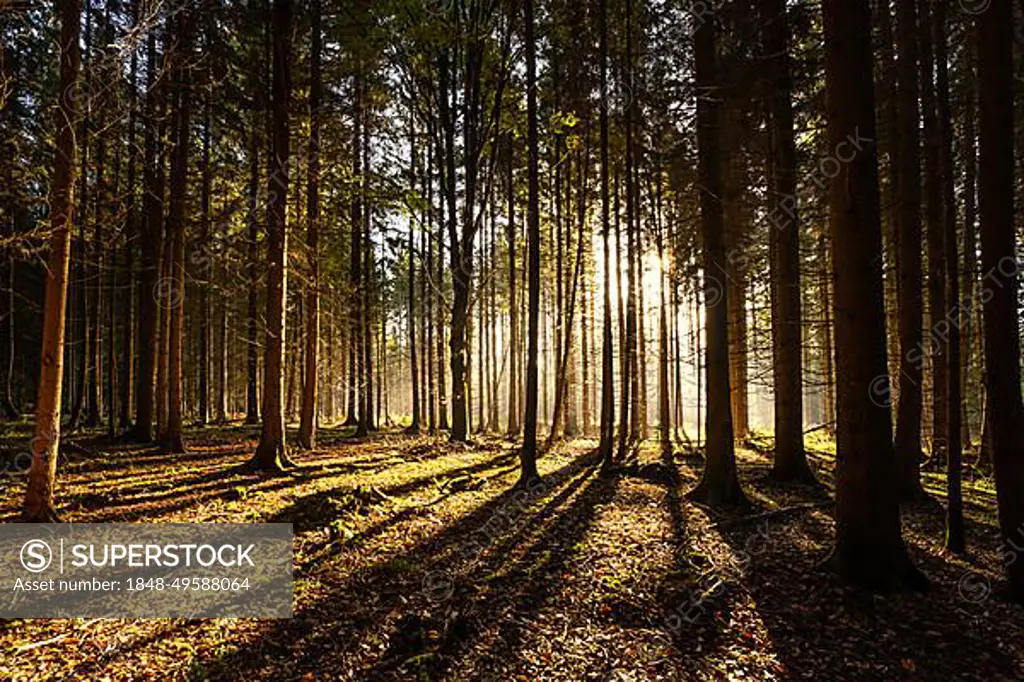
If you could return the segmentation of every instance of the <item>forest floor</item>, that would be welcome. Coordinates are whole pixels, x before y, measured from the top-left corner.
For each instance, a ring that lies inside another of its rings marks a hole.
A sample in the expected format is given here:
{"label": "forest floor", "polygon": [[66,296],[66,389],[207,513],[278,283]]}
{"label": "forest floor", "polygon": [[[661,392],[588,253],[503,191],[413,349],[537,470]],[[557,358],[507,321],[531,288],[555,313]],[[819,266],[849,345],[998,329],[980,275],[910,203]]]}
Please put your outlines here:
{"label": "forest floor", "polygon": [[[599,477],[591,441],[565,442],[539,461],[543,482],[526,498],[509,492],[519,473],[513,443],[483,437],[469,447],[392,432],[357,441],[336,430],[322,430],[319,450],[294,455],[299,466],[285,475],[265,476],[246,470],[258,434],[250,428],[231,427],[189,432],[189,454],[169,456],[156,451],[80,439],[61,464],[59,497],[63,519],[73,522],[293,522],[295,594],[293,619],[11,620],[0,622],[0,680],[407,680],[954,680],[1024,679],[1024,611],[990,596],[1000,569],[991,482],[983,478],[966,482],[969,554],[965,559],[944,553],[942,508],[927,505],[904,512],[905,537],[915,560],[933,581],[929,594],[875,597],[844,588],[832,574],[818,569],[834,534],[829,493],[771,484],[765,478],[771,460],[754,449],[740,450],[740,473],[754,508],[725,516],[687,502],[684,494],[700,476],[700,459],[679,454],[670,464],[661,460],[656,442],[639,452],[639,464],[610,477]],[[0,481],[0,518],[15,521],[22,493],[21,479],[9,475]],[[832,461],[825,447],[813,453],[813,465],[823,482],[831,479]],[[928,474],[925,482],[941,501],[940,477]]]}

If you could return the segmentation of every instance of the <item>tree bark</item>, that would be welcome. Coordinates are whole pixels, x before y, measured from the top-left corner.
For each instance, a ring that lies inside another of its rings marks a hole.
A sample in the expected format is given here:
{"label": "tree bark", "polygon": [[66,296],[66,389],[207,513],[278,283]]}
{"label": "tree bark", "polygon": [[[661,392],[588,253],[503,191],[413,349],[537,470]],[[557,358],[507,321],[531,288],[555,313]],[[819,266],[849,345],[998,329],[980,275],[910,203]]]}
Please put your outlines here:
{"label": "tree bark", "polygon": [[826,59],[826,95],[829,149],[838,150],[852,139],[866,140],[865,146],[832,178],[830,192],[830,225],[834,249],[834,262],[838,424],[837,435],[836,537],[831,559],[840,576],[852,584],[878,592],[925,588],[928,582],[912,563],[902,540],[889,407],[887,401],[877,399],[878,387],[888,388],[885,327],[880,261],[881,235],[872,67],[870,10],[868,0],[827,0],[823,5]]}
{"label": "tree bark", "polygon": [[287,234],[286,205],[289,186],[289,138],[290,56],[293,6],[291,0],[274,0],[272,14],[273,64],[272,108],[273,153],[270,160],[268,184],[267,275],[267,292],[263,403],[263,420],[261,438],[253,463],[259,469],[278,470],[290,464],[286,451],[283,394],[283,346],[286,330],[287,270]]}
{"label": "tree bark", "polygon": [[177,14],[178,25],[171,72],[174,91],[173,143],[171,160],[169,208],[167,223],[167,238],[171,242],[170,251],[169,281],[172,293],[167,303],[169,308],[168,333],[168,394],[166,431],[163,437],[163,449],[171,454],[185,452],[182,436],[183,406],[183,352],[185,296],[185,274],[184,240],[190,130],[191,94],[187,85],[190,81],[190,70],[188,65],[192,58],[193,15],[188,11]]}
{"label": "tree bark", "polygon": [[943,251],[945,274],[945,300],[948,306],[943,318],[946,322],[937,322],[933,325],[943,338],[942,358],[946,361],[947,393],[945,431],[947,483],[946,548],[955,553],[964,553],[965,539],[962,487],[961,405],[962,397],[959,330],[962,323],[962,310],[971,303],[961,298],[959,284],[959,265],[957,247],[957,222],[955,192],[955,173],[952,146],[952,120],[947,60],[948,54],[946,32],[946,6],[942,3],[935,3],[932,27],[936,59],[936,86],[942,198]]}
{"label": "tree bark", "polygon": [[898,403],[895,439],[898,490],[901,501],[922,500],[926,495],[920,482],[922,402],[922,274],[920,205],[921,201],[919,142],[917,0],[897,0],[898,82],[898,145],[899,170],[897,183],[900,195],[898,235],[898,287],[900,355]]}
{"label": "tree bark", "polygon": [[320,108],[322,96],[321,61],[322,42],[321,31],[321,0],[312,0],[312,40],[310,58],[310,91],[309,95],[310,123],[307,196],[307,254],[309,269],[309,281],[306,288],[305,312],[306,316],[305,378],[298,436],[299,447],[306,449],[315,449],[317,423],[320,320],[319,290],[320,286],[319,233],[320,210],[319,206],[320,140]]}
{"label": "tree bark", "polygon": [[946,300],[944,226],[943,218],[944,204],[941,159],[941,134],[936,105],[936,95],[934,83],[935,61],[932,40],[931,2],[921,2],[919,25],[921,56],[921,101],[925,155],[925,216],[927,225],[929,333],[926,345],[930,352],[932,371],[932,421],[931,458],[936,465],[944,459],[946,447],[947,413],[947,372],[948,356],[945,352],[939,325],[947,312]]}
{"label": "tree bark", "polygon": [[81,8],[79,0],[59,0],[58,10],[61,21],[59,124],[49,202],[52,234],[46,278],[46,302],[44,310],[41,365],[35,413],[34,437],[31,445],[32,461],[28,477],[24,514],[25,521],[54,522],[59,520],[54,504],[54,492],[60,437],[60,420],[66,303],[74,200],[75,168],[75,129],[78,115],[75,88],[80,64],[79,43]]}
{"label": "tree bark", "polygon": [[526,399],[524,419],[524,438],[520,453],[520,473],[519,486],[526,486],[538,478],[536,462],[537,453],[538,381],[538,348],[540,293],[540,235],[538,157],[539,156],[536,51],[534,31],[534,0],[524,0],[526,67],[527,111],[528,188],[527,234],[528,286],[528,316],[526,382]]}
{"label": "tree bark", "polygon": [[814,483],[815,479],[807,461],[803,439],[802,314],[801,308],[800,229],[797,199],[797,163],[793,115],[789,48],[790,33],[785,0],[761,0],[761,18],[772,86],[769,94],[771,209],[768,214],[771,250],[772,338],[775,450],[771,475],[775,480]]}
{"label": "tree bark", "polygon": [[1024,601],[1024,563],[1017,555],[1024,523],[1024,497],[1019,493],[1024,487],[1024,407],[1022,403],[1020,377],[1020,347],[1017,316],[1018,306],[1017,288],[1018,284],[1014,218],[1014,111],[1013,12],[1010,0],[993,0],[988,9],[978,15],[977,38],[979,97],[979,202],[981,229],[983,288],[983,311],[988,423],[992,441],[992,456],[996,479],[999,523],[1003,542],[1004,565],[1007,571],[1009,596],[1016,601]]}
{"label": "tree bark", "polygon": [[160,263],[160,251],[164,188],[162,141],[163,126],[160,122],[165,106],[164,79],[156,80],[163,67],[158,63],[155,32],[150,32],[147,46],[147,62],[144,147],[143,158],[144,174],[143,211],[140,245],[140,267],[137,290],[139,359],[135,393],[136,399],[135,423],[128,436],[131,441],[146,443],[154,441],[155,396],[158,346],[158,329],[160,313],[158,284]]}
{"label": "tree bark", "polygon": [[[407,431],[412,434],[419,434],[421,426],[421,414],[419,372],[419,364],[416,329],[418,318],[416,302],[416,264],[417,258],[414,245],[414,229],[415,217],[410,210],[407,258],[408,256],[408,328],[411,380],[411,423]],[[410,160],[410,187],[415,187],[416,177],[416,134],[414,113],[410,105],[409,122]]]}
{"label": "tree bark", "polygon": [[716,61],[716,29],[714,21],[704,21],[695,33],[695,74],[697,90],[697,129],[701,227],[703,241],[704,305],[707,356],[706,371],[708,407],[706,421],[706,462],[701,481],[689,494],[689,498],[715,506],[743,506],[749,504],[737,478],[730,400],[728,309],[728,292],[721,280],[726,263],[723,210],[721,202],[721,160],[719,155],[722,114],[720,101],[715,92],[720,86]]}

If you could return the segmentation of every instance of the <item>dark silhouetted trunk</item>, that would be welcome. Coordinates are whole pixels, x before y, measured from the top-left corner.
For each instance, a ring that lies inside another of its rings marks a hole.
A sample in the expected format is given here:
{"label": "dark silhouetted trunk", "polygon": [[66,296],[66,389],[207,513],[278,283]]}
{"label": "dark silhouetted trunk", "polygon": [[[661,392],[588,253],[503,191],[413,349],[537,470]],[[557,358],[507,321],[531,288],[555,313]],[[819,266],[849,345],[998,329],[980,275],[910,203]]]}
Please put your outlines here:
{"label": "dark silhouetted trunk", "polygon": [[534,0],[524,0],[527,106],[528,196],[527,225],[528,297],[527,359],[526,372],[526,398],[524,420],[524,438],[520,453],[520,486],[528,485],[538,477],[536,462],[537,455],[538,381],[538,354],[540,298],[540,234],[538,158],[539,154],[536,55],[536,48],[534,32]]}
{"label": "dark silhouetted trunk", "polygon": [[911,501],[923,498],[925,494],[920,482],[922,402],[922,310],[921,201],[919,143],[917,0],[897,0],[898,92],[898,149],[899,169],[897,183],[899,190],[898,255],[898,285],[900,356],[898,403],[895,439],[898,491],[901,500]]}
{"label": "dark silhouetted trunk", "polygon": [[771,209],[768,214],[771,261],[771,274],[775,452],[771,476],[777,480],[811,482],[815,480],[807,461],[803,440],[803,401],[801,312],[800,227],[797,205],[797,176],[789,50],[790,33],[784,0],[762,0],[760,17],[764,30],[765,49],[773,85],[769,97]]}
{"label": "dark silhouetted trunk", "polygon": [[944,309],[945,322],[935,321],[932,327],[943,336],[943,349],[939,361],[946,361],[947,393],[945,431],[947,481],[946,548],[955,553],[963,553],[965,549],[962,480],[961,404],[962,394],[959,335],[954,333],[962,325],[963,307],[971,304],[960,297],[957,243],[957,221],[955,195],[955,175],[952,146],[952,120],[947,60],[946,9],[944,3],[935,3],[931,28],[934,41],[936,72],[936,88],[941,178],[943,243],[945,275],[945,300],[949,310]]}
{"label": "dark silhouetted trunk", "polygon": [[1004,547],[1004,562],[1009,580],[1009,596],[1016,601],[1024,601],[1024,564],[1014,551],[1020,545],[1024,518],[1024,408],[1021,395],[1017,289],[1018,285],[1014,217],[1014,111],[1013,12],[1010,0],[993,0],[988,8],[978,15],[977,38],[979,97],[979,201],[981,232],[983,285],[987,289],[983,312],[987,399],[986,407],[996,481],[1000,529]]}
{"label": "dark silhouetted trunk", "polygon": [[715,506],[738,506],[748,504],[737,477],[730,403],[728,316],[728,292],[721,279],[725,271],[726,260],[722,198],[720,142],[722,115],[720,98],[713,94],[720,86],[717,69],[715,21],[704,21],[695,33],[695,74],[697,90],[697,123],[699,192],[703,248],[704,296],[707,360],[706,463],[701,481],[689,495],[693,499]]}
{"label": "dark silhouetted trunk", "polygon": [[826,94],[829,149],[836,150],[852,145],[851,138],[865,141],[866,146],[831,179],[830,216],[834,261],[838,425],[837,429],[836,544],[831,559],[838,573],[846,580],[862,588],[883,592],[901,589],[921,589],[928,583],[913,565],[902,541],[889,404],[877,396],[887,393],[886,339],[880,254],[882,250],[873,87],[870,10],[868,0],[827,0],[823,6],[826,51]]}
{"label": "dark silhouetted trunk", "polygon": [[161,312],[159,282],[160,252],[164,187],[161,125],[157,123],[164,111],[164,79],[156,80],[163,67],[158,63],[155,33],[150,33],[147,46],[147,63],[144,148],[143,156],[144,182],[140,244],[140,267],[137,290],[139,359],[136,380],[136,419],[128,438],[137,442],[152,442],[155,437],[155,395],[158,347],[158,325]]}

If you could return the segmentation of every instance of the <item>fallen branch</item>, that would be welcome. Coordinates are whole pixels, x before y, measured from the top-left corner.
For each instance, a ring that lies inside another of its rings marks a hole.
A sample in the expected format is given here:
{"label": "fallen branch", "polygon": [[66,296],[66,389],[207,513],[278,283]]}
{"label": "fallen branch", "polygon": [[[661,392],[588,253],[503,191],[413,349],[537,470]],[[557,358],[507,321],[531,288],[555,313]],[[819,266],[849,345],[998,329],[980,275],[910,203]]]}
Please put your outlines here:
{"label": "fallen branch", "polygon": [[783,508],[775,509],[760,513],[732,519],[726,519],[712,524],[712,527],[720,529],[728,528],[769,519],[793,512],[810,510],[833,505],[833,500],[829,499],[816,502],[805,503]]}

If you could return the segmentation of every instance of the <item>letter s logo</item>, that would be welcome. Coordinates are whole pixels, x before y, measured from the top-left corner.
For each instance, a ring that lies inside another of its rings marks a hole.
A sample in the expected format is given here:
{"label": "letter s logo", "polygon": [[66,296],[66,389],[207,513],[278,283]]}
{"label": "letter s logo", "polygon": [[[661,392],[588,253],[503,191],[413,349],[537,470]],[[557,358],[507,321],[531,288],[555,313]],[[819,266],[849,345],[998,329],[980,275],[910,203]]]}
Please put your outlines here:
{"label": "letter s logo", "polygon": [[25,569],[33,573],[39,573],[47,569],[52,561],[52,552],[48,544],[44,541],[36,539],[25,543],[21,549],[20,558]]}

